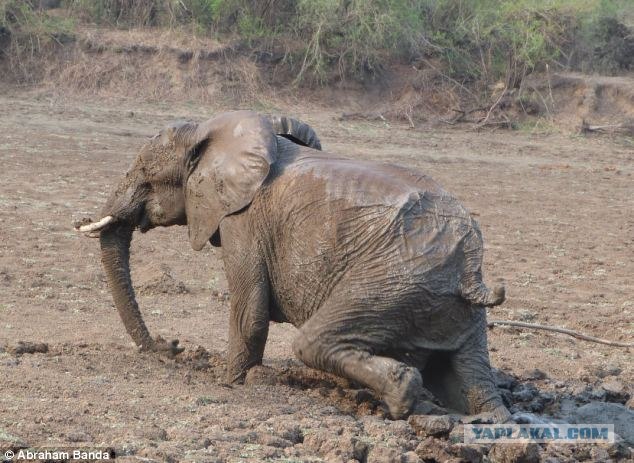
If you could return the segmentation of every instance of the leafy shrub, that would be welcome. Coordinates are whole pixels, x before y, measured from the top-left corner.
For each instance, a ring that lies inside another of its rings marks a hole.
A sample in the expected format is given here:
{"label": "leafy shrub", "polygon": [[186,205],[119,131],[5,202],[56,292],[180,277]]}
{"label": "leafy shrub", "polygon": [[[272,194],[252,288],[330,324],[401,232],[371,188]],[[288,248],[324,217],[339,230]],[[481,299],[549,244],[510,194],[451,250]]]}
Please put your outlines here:
{"label": "leafy shrub", "polygon": [[154,0],[67,0],[66,5],[72,13],[87,21],[114,26],[150,26],[156,24],[159,10],[162,5],[158,2]]}
{"label": "leafy shrub", "polygon": [[259,2],[251,0],[221,0],[217,4],[215,25],[219,31],[233,32],[246,37],[261,36],[289,38],[301,45],[291,59],[299,79],[327,82],[334,73],[340,77],[362,78],[378,73],[393,60],[415,61],[420,59],[439,58],[446,73],[451,77],[466,83],[475,82],[486,85],[502,80],[507,87],[516,87],[527,74],[548,64],[563,68],[569,66],[578,69],[612,72],[631,69],[632,28],[622,22],[623,18],[630,18],[634,24],[634,3],[630,0],[271,0]]}
{"label": "leafy shrub", "polygon": [[582,71],[589,72],[594,71],[606,73],[613,73],[623,70],[634,70],[634,36],[633,31],[615,17],[601,17],[591,22],[579,31],[578,37],[572,50],[569,64]]}
{"label": "leafy shrub", "polygon": [[336,0],[298,0],[294,33],[306,43],[298,75],[300,80],[307,72],[320,81],[325,81],[328,70],[334,68],[338,70],[340,77],[374,74],[381,71],[384,65],[392,59],[408,58],[418,52],[423,41],[422,9],[420,2],[407,0],[352,0],[343,2]]}
{"label": "leafy shrub", "polygon": [[[428,39],[440,48],[433,53],[443,58],[452,77],[467,81],[479,81],[485,83],[504,80],[507,87],[517,86],[525,75],[550,63],[559,67],[584,63],[586,70],[628,69],[628,64],[600,51],[614,50],[614,41],[624,41],[626,27],[616,19],[627,12],[634,12],[634,3],[615,0],[482,0],[474,1],[452,0],[426,0]],[[607,30],[606,24],[620,24],[624,30]],[[576,53],[581,55],[572,60],[571,54]],[[600,55],[613,64],[602,62]]]}
{"label": "leafy shrub", "polygon": [[[468,84],[478,84],[483,88],[500,81],[508,88],[517,87],[524,76],[549,64],[557,68],[591,71],[616,72],[632,69],[634,57],[634,2],[630,0],[61,0],[72,16],[83,21],[120,27],[188,27],[197,34],[235,37],[252,41],[257,38],[258,44],[282,44],[286,52],[286,63],[301,81],[325,83],[335,78],[365,79],[376,75],[395,61],[436,63],[447,77]],[[19,30],[26,37],[50,38],[50,29],[67,27],[33,10],[26,0],[0,0],[0,44]]]}
{"label": "leafy shrub", "polygon": [[23,0],[0,0],[0,59],[8,59],[12,65],[8,67],[12,72],[21,73],[25,76],[29,76],[28,66],[43,49],[74,39],[72,34],[73,26],[72,20],[65,19],[49,16],[35,9],[30,3]]}

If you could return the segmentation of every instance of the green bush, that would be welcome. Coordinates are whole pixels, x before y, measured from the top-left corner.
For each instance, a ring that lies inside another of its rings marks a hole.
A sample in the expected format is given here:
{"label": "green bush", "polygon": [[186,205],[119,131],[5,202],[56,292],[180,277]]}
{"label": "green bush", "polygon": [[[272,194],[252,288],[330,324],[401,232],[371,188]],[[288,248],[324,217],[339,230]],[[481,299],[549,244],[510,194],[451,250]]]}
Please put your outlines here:
{"label": "green bush", "polygon": [[423,12],[420,2],[408,0],[351,0],[347,1],[329,0],[297,0],[297,14],[294,25],[294,33],[302,42],[307,44],[304,50],[298,75],[300,79],[307,73],[322,82],[327,80],[328,72],[334,68],[338,71],[340,77],[359,76],[380,72],[385,63],[393,59],[407,59],[418,52],[423,41]]}
{"label": "green bush", "polygon": [[[475,81],[490,83],[503,79],[508,87],[517,86],[525,75],[548,64],[561,68],[569,66],[580,69],[580,64],[584,63],[584,70],[614,71],[631,69],[631,65],[622,56],[629,48],[627,36],[633,32],[619,20],[634,15],[634,2],[617,0],[425,0],[427,36],[430,42],[439,48],[431,52],[443,59],[452,77],[466,82]],[[622,28],[617,32],[615,24],[619,24]]]}
{"label": "green bush", "polygon": [[193,24],[199,26],[201,33],[212,29],[219,12],[225,2],[221,0],[65,0],[64,4],[72,13],[85,21],[117,27],[172,27],[180,25]]}
{"label": "green bush", "polygon": [[[524,76],[549,64],[556,69],[574,69],[586,71],[617,72],[634,69],[634,1],[630,0],[61,0],[73,18],[88,22],[119,27],[186,27],[198,34],[244,39],[260,46],[272,45],[286,49],[286,63],[301,81],[325,83],[334,79],[364,79],[375,76],[393,62],[425,62],[439,67],[446,76],[465,84],[478,84],[482,87],[501,81],[508,87],[517,87]],[[47,39],[55,36],[50,31],[69,27],[33,9],[26,0],[0,0],[0,45],[7,35]]]}
{"label": "green bush", "polygon": [[115,26],[150,26],[156,24],[162,2],[158,2],[154,0],[68,0],[64,3],[70,11],[75,15],[86,21]]}
{"label": "green bush", "polygon": [[71,20],[48,16],[42,12],[35,9],[30,3],[23,0],[0,0],[0,56],[13,60],[18,67],[28,59],[33,57],[43,49],[51,45],[58,44],[72,39],[73,21]]}
{"label": "green bush", "polygon": [[567,64],[574,68],[587,72],[615,73],[624,70],[634,70],[634,34],[632,28],[628,27],[615,16],[602,16],[588,22],[579,30]]}
{"label": "green bush", "polygon": [[507,87],[517,87],[525,75],[548,64],[561,68],[571,66],[576,69],[610,72],[632,69],[632,27],[623,23],[625,17],[634,21],[634,3],[630,0],[272,0],[261,2],[250,0],[223,0],[218,2],[214,24],[218,32],[232,32],[244,37],[284,37],[299,45],[289,57],[289,61],[296,71],[299,78],[325,83],[334,75],[344,78],[362,78],[379,73],[389,62],[439,58],[446,73],[452,78],[467,83],[477,82],[486,85],[502,80]]}

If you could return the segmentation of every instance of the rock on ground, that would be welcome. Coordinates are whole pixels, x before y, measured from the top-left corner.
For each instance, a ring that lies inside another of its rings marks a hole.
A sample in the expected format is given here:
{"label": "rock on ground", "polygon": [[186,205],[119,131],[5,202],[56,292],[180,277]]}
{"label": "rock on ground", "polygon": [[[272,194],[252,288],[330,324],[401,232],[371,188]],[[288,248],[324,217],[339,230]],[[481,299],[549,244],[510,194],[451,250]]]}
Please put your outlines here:
{"label": "rock on ground", "polygon": [[575,410],[572,415],[570,422],[575,423],[598,424],[614,424],[616,433],[622,437],[627,443],[634,446],[634,411],[620,404],[599,402],[591,402]]}
{"label": "rock on ground", "polygon": [[447,415],[436,416],[430,415],[413,415],[409,417],[408,422],[417,433],[420,436],[426,437],[429,436],[437,437],[442,436],[447,436],[453,428],[455,421],[451,416]]}
{"label": "rock on ground", "polygon": [[514,444],[509,444],[499,443],[492,446],[488,454],[489,460],[493,463],[539,463],[540,459],[539,450],[540,452],[540,447],[537,443]]}

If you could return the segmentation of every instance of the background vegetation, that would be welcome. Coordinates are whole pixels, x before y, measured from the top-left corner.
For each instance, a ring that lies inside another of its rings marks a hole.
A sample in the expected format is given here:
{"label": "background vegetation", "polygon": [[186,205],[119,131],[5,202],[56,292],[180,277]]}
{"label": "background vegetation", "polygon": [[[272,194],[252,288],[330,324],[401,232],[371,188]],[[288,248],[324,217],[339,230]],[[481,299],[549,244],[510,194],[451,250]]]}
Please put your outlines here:
{"label": "background vegetation", "polygon": [[[195,34],[245,41],[253,46],[284,49],[284,60],[297,76],[297,81],[323,84],[338,79],[366,79],[379,77],[389,65],[397,62],[416,65],[422,62],[440,68],[448,77],[466,85],[486,86],[503,81],[507,88],[516,87],[525,75],[548,65],[554,68],[613,74],[634,69],[634,2],[630,0],[0,0],[0,49],[6,54],[35,53],[43,48],[68,39],[79,24],[91,23],[121,28],[157,27],[186,28]],[[46,7],[59,6],[67,9],[65,17],[48,15]]]}

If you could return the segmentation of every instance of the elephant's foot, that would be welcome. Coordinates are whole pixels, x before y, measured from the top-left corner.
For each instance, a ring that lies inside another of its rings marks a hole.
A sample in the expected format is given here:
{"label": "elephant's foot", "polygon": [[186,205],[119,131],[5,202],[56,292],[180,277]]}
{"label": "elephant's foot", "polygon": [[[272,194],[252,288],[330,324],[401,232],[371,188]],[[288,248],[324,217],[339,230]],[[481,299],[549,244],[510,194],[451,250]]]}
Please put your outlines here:
{"label": "elephant's foot", "polygon": [[185,350],[183,347],[179,347],[179,341],[177,340],[167,341],[159,335],[154,339],[150,345],[146,347],[145,346],[141,349],[144,350],[154,352],[168,357],[169,358],[173,358],[177,355],[181,353]]}
{"label": "elephant's foot", "polygon": [[241,352],[230,353],[229,356],[224,380],[226,384],[234,385],[235,384],[244,384],[248,373],[253,367],[262,365],[262,356],[258,353],[255,355],[245,351],[239,351]]}
{"label": "elephant's foot", "polygon": [[400,419],[405,417],[413,410],[420,395],[423,384],[420,372],[415,368],[410,367],[403,364],[397,364],[388,371],[388,381],[382,395],[382,398],[388,407],[391,416],[395,419]]}

